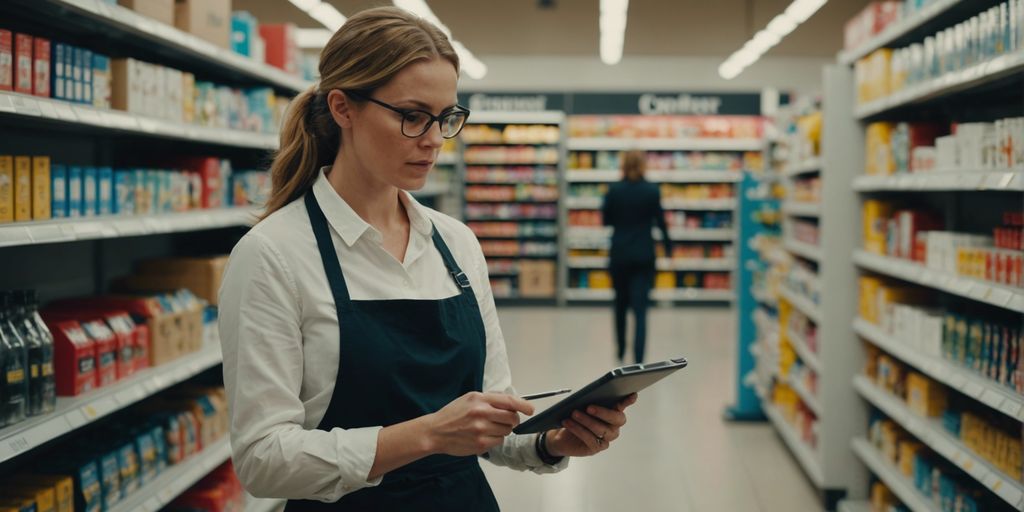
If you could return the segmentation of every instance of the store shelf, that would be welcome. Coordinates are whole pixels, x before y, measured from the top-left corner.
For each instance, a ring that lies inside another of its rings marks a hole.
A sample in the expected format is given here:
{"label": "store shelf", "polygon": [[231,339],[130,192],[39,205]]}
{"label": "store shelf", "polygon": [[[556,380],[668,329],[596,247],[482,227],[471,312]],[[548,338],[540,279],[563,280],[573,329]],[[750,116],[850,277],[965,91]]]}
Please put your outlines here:
{"label": "store shelf", "polygon": [[[709,302],[730,301],[734,299],[734,294],[729,290],[676,289],[672,290],[655,289],[651,291],[650,299],[654,301],[678,301]],[[614,299],[614,289],[592,289],[570,288],[566,290],[566,300],[581,301],[609,301]]]}
{"label": "store shelf", "polygon": [[[731,241],[735,239],[736,231],[730,228],[720,229],[676,229],[669,229],[669,237],[674,241]],[[609,227],[569,227],[567,234],[571,243],[575,241],[606,241],[612,236],[613,228]],[[660,231],[652,227],[652,234],[656,240],[660,240]]]}
{"label": "store shelf", "polygon": [[864,438],[854,438],[851,443],[853,451],[876,476],[913,512],[940,512],[941,509],[914,487],[911,481],[889,462]]}
{"label": "store shelf", "polygon": [[860,336],[891,355],[914,367],[928,376],[993,409],[1024,422],[1024,395],[1018,394],[1012,389],[977,374],[964,367],[940,357],[928,355],[912,346],[908,341],[899,340],[889,335],[877,326],[863,319],[856,319],[853,325],[855,332]]}
{"label": "store shelf", "polygon": [[288,500],[268,498],[256,498],[246,493],[245,498],[244,512],[281,512],[287,503]]}
{"label": "store shelf", "polygon": [[561,124],[565,119],[565,113],[560,111],[521,112],[503,111],[474,111],[466,123],[468,124]]}
{"label": "store shelf", "polygon": [[923,286],[944,291],[948,293],[1024,314],[1024,289],[1010,287],[930,269],[916,263],[902,259],[878,255],[862,250],[857,250],[854,254],[854,262],[862,268]]}
{"label": "store shelf", "polygon": [[820,217],[822,209],[822,205],[820,203],[816,203],[792,201],[784,201],[781,208],[784,213],[791,216],[806,217]]}
{"label": "store shelf", "polygon": [[560,141],[548,142],[542,142],[538,141],[528,142],[493,141],[470,141],[463,138],[463,143],[467,146],[542,146],[557,147],[560,145]]}
{"label": "store shelf", "polygon": [[760,139],[734,139],[718,138],[666,139],[646,138],[569,138],[567,145],[568,150],[618,150],[681,151],[759,151],[763,149],[765,143]]}
{"label": "store shelf", "polygon": [[806,388],[804,386],[798,379],[788,376],[786,379],[786,383],[794,390],[801,400],[818,418],[822,417],[822,412],[817,398],[813,392]]}
{"label": "store shelf", "polygon": [[525,160],[521,161],[511,160],[512,161],[490,160],[483,159],[479,160],[473,160],[465,159],[465,165],[470,166],[510,167],[539,166],[557,166],[560,162],[557,160],[537,160],[529,161]]}
{"label": "store shelf", "polygon": [[974,452],[960,440],[945,430],[939,420],[925,418],[915,413],[902,401],[877,387],[864,375],[854,377],[854,386],[860,395],[873,404],[932,450],[945,458],[1012,506],[1019,507],[1024,503],[1024,485],[1003,472]]}
{"label": "store shelf", "polygon": [[817,354],[811,349],[803,337],[791,329],[787,329],[787,336],[796,353],[804,363],[808,367],[820,375],[822,372],[822,366]]}
{"label": "store shelf", "polygon": [[784,286],[780,287],[780,295],[796,308],[806,315],[810,319],[819,325],[823,322],[819,307],[803,296],[790,290]]}
{"label": "store shelf", "polygon": [[466,198],[465,201],[468,204],[554,204],[558,203],[558,198],[541,200],[529,199],[472,199]]}
{"label": "store shelf", "polygon": [[[663,208],[667,210],[721,211],[731,211],[736,209],[736,199],[718,199],[698,200],[665,198],[661,200]],[[569,197],[564,200],[566,205],[569,209],[601,209],[603,202],[603,197]]]}
{"label": "store shelf", "polygon": [[[735,260],[728,258],[702,259],[675,259],[659,258],[656,264],[657,269],[661,271],[732,271],[735,267]],[[573,268],[596,269],[607,269],[609,265],[609,258],[600,256],[576,256],[567,258],[568,267]]]}
{"label": "store shelf", "polygon": [[117,411],[134,404],[171,386],[184,381],[205,370],[213,367],[221,362],[221,351],[219,342],[208,343],[201,351],[185,356],[167,364],[144,370],[124,380],[77,397],[58,397],[55,412],[35,417],[0,430],[0,464]]}
{"label": "store shelf", "polygon": [[226,227],[252,225],[257,218],[258,210],[247,208],[232,208],[234,209],[202,210],[159,215],[124,217],[112,216],[24,222],[20,223],[0,224],[0,247],[7,247],[98,239],[127,237],[176,232],[196,231]]}
{"label": "store shelf", "polygon": [[123,499],[108,511],[110,512],[158,512],[199,481],[230,458],[230,443],[227,435],[213,444],[205,447],[202,451],[168,468],[155,479]]}
{"label": "store shelf", "polygon": [[437,159],[434,165],[442,165],[446,166],[451,165],[456,165],[460,161],[460,157],[459,153],[453,152],[443,152],[438,154]]}
{"label": "store shelf", "polygon": [[790,238],[784,238],[783,243],[785,249],[792,253],[815,262],[820,263],[823,258],[821,248],[811,244]]}
{"label": "store shelf", "polygon": [[480,216],[466,215],[465,222],[530,222],[534,221],[541,222],[553,222],[558,220],[557,217],[509,217],[487,216]]}
{"label": "store shelf", "polygon": [[432,197],[441,196],[447,194],[451,191],[451,186],[449,183],[437,182],[428,182],[422,189],[412,192],[413,197]]}
{"label": "store shelf", "polygon": [[793,177],[807,174],[820,173],[822,165],[820,158],[815,157],[786,168],[782,170],[782,176]]}
{"label": "store shelf", "polygon": [[271,134],[216,128],[173,122],[120,111],[103,109],[46,98],[36,97],[12,92],[0,91],[0,116],[8,116],[24,120],[42,121],[49,125],[83,130],[95,134],[97,129],[114,133],[128,133],[139,136],[173,139],[204,144],[212,144],[230,147],[272,150],[278,147],[279,135]]}
{"label": "store shelf", "polygon": [[895,109],[945,96],[1011,75],[1018,74],[1024,69],[1024,49],[1010,54],[1005,54],[985,62],[974,65],[963,70],[947,74],[942,77],[908,87],[903,90],[884,98],[856,106],[855,115],[857,119],[864,120]]}
{"label": "store shelf", "polygon": [[265,84],[294,93],[308,89],[312,84],[297,76],[291,75],[277,68],[240,55],[171,26],[139,14],[129,9],[100,0],[38,0],[30,3],[33,9],[38,9],[67,22],[77,17],[76,27],[85,27],[93,34],[130,42],[137,46],[145,46],[180,63],[192,62],[202,65],[205,70],[215,70],[218,76],[229,77],[233,80],[242,79]]}
{"label": "store shelf", "polygon": [[818,489],[823,488],[824,478],[822,469],[816,453],[812,448],[799,438],[793,427],[783,418],[781,411],[768,401],[764,401],[761,405],[762,409],[786,444],[790,451]]}
{"label": "store shelf", "polygon": [[[742,179],[742,173],[730,171],[704,170],[648,170],[644,176],[647,181],[657,183],[736,183]],[[591,170],[571,170],[566,173],[566,182],[598,183],[609,182],[617,182],[622,179],[621,171],[617,169],[595,169]]]}
{"label": "store shelf", "polygon": [[[920,9],[900,20],[889,25],[881,32],[872,37],[857,48],[840,52],[838,56],[839,62],[845,65],[851,65],[861,58],[906,36],[911,32],[923,26],[941,14],[958,4],[962,0],[933,0],[930,4]],[[936,32],[942,27],[937,27]]]}
{"label": "store shelf", "polygon": [[957,191],[995,191],[1024,192],[1024,170],[1016,169],[1003,169],[1001,170],[955,171],[940,171],[889,176],[859,176],[854,179],[853,188],[862,192],[876,192],[895,191],[908,192]]}

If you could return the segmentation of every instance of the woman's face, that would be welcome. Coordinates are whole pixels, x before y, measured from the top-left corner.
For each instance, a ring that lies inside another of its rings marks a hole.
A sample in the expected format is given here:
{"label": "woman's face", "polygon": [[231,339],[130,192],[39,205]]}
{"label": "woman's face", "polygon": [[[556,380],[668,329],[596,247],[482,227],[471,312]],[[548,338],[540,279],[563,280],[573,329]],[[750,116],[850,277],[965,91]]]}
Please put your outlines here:
{"label": "woman's face", "polygon": [[[348,126],[343,126],[350,136],[353,151],[361,169],[369,173],[373,179],[404,190],[417,190],[423,187],[444,141],[438,123],[432,123],[426,133],[417,137],[407,137],[402,130],[403,115],[370,101],[350,103]],[[428,60],[420,60],[408,65],[389,82],[371,93],[369,97],[399,109],[422,110],[436,116],[456,105],[457,74],[454,66],[446,60],[435,58]]]}

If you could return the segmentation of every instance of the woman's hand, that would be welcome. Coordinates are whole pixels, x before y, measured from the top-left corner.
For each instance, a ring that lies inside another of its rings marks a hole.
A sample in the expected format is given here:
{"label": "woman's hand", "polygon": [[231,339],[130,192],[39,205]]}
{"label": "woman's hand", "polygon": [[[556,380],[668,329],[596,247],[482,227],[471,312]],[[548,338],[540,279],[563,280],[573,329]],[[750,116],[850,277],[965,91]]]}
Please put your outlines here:
{"label": "woman's hand", "polygon": [[437,412],[426,416],[428,451],[432,453],[441,453],[457,456],[464,456],[481,454],[493,447],[502,444],[504,439],[520,422],[518,412],[528,416],[534,414],[534,408],[529,402],[508,394],[492,393],[470,392],[453,401]]}
{"label": "woman's hand", "polygon": [[607,449],[611,443],[619,437],[621,428],[626,422],[625,409],[634,404],[638,400],[635,392],[620,402],[612,409],[594,406],[589,406],[586,411],[574,411],[572,418],[564,421],[561,429],[549,431],[546,441],[549,454],[556,457],[567,456],[589,456],[594,455]]}

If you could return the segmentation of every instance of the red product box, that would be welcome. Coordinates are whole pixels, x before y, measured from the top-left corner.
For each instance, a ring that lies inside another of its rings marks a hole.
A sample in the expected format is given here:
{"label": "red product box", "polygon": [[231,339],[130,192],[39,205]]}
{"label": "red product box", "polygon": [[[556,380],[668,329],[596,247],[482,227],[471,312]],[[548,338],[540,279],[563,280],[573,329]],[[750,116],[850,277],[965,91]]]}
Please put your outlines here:
{"label": "red product box", "polygon": [[0,91],[9,91],[13,90],[13,35],[9,30],[0,29]]}
{"label": "red product box", "polygon": [[134,357],[134,367],[136,372],[150,367],[150,354],[151,342],[150,331],[147,325],[142,323],[136,323],[133,331],[135,352]]}
{"label": "red product box", "polygon": [[44,321],[54,337],[54,357],[56,388],[58,396],[78,396],[95,388],[96,377],[95,354],[95,344],[86,334],[77,321],[53,319],[44,314]]}
{"label": "red product box", "polygon": [[298,48],[296,42],[296,27],[292,24],[260,24],[259,29],[260,35],[265,44],[265,63],[283,70],[288,73],[294,74],[298,73]]}
{"label": "red product box", "polygon": [[862,11],[849,20],[844,27],[844,48],[848,50],[858,47],[871,37],[882,31],[891,23],[898,20],[901,12],[900,1],[886,1],[884,2],[873,2],[865,7]]}
{"label": "red product box", "polygon": [[123,311],[113,311],[103,316],[105,321],[118,340],[117,363],[117,379],[124,379],[134,374],[136,370],[136,333],[135,324],[127,313]]}
{"label": "red product box", "polygon": [[225,177],[222,160],[214,157],[187,158],[181,165],[190,172],[199,175],[200,191],[200,207],[205,209],[214,208],[220,208],[224,206]]}
{"label": "red product box", "polygon": [[102,319],[96,319],[81,322],[82,328],[95,342],[97,366],[96,387],[105,387],[113,384],[118,380],[117,363],[119,349],[117,336],[110,329]]}
{"label": "red product box", "polygon": [[38,37],[34,38],[34,62],[33,85],[33,94],[42,97],[51,97],[51,92],[50,86],[51,82],[50,72],[51,44],[50,40]]}
{"label": "red product box", "polygon": [[915,148],[929,146],[934,146],[936,138],[949,134],[949,129],[947,125],[931,123],[908,123],[908,145],[906,159],[910,172],[919,172],[923,169],[916,169],[913,164],[914,162],[911,156]]}
{"label": "red product box", "polygon": [[898,231],[897,244],[893,252],[893,256],[918,261],[924,261],[925,255],[922,249],[924,244],[918,242],[921,233],[934,230],[941,229],[943,224],[935,215],[929,212],[903,210],[897,212],[895,216]]}
{"label": "red product box", "polygon": [[15,70],[15,77],[14,90],[20,93],[29,94],[33,94],[33,37],[25,34],[15,34],[15,48],[14,52],[15,60],[14,64]]}

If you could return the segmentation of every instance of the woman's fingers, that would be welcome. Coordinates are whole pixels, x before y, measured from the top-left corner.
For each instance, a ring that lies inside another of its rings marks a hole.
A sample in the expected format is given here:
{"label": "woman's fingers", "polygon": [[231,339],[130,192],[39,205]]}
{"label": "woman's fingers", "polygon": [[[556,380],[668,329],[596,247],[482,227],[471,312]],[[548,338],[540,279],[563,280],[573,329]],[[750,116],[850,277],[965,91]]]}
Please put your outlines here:
{"label": "woman's fingers", "polygon": [[592,453],[596,453],[602,449],[603,441],[599,442],[595,434],[583,425],[571,419],[568,419],[563,422],[564,429],[565,428],[587,446],[587,449]]}
{"label": "woman's fingers", "polygon": [[593,406],[589,406],[586,411],[586,413],[610,425],[620,427],[626,423],[626,416],[622,411],[615,409],[608,409],[603,407]]}
{"label": "woman's fingers", "polygon": [[627,397],[623,400],[619,402],[616,407],[620,412],[623,411],[630,406],[636,403],[638,399],[638,393],[633,393]]}

